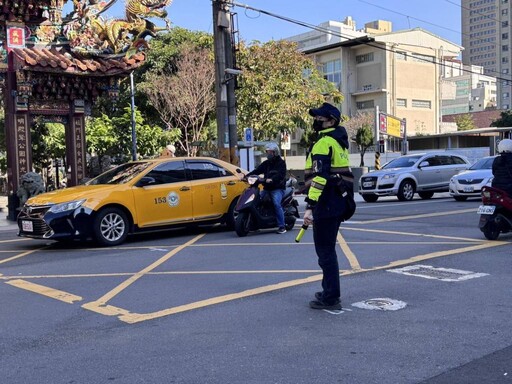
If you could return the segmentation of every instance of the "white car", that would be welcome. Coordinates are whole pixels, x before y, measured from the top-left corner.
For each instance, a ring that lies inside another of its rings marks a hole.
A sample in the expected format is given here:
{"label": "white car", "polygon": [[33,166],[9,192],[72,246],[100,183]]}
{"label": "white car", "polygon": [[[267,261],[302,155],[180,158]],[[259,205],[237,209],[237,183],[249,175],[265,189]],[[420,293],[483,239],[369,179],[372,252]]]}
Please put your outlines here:
{"label": "white car", "polygon": [[467,170],[456,175],[450,179],[449,192],[454,199],[458,201],[464,201],[469,197],[481,198],[481,190],[483,186],[490,186],[493,178],[492,171],[492,165],[496,156],[489,156],[480,159],[476,162]]}
{"label": "white car", "polygon": [[396,195],[400,201],[411,201],[416,192],[423,199],[428,199],[438,192],[448,192],[450,178],[460,172],[468,169],[471,164],[464,156],[447,152],[430,152],[432,153],[413,154],[399,157],[390,161],[379,170],[369,172],[361,176],[359,184],[359,193],[366,202],[375,202],[381,196],[387,196]]}

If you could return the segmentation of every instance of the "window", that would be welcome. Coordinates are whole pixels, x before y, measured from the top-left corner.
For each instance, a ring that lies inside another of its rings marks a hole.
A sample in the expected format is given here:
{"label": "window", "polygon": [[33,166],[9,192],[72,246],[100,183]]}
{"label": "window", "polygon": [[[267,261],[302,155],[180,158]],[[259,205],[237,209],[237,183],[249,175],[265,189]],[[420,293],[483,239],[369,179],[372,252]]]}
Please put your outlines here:
{"label": "window", "polygon": [[503,92],[502,97],[505,98],[509,98],[510,95],[509,92]]}
{"label": "window", "polygon": [[187,160],[187,167],[190,172],[192,180],[197,180],[213,178],[221,177],[231,175],[227,170],[209,161],[193,160]]}
{"label": "window", "polygon": [[356,56],[356,63],[359,64],[367,62],[371,62],[374,61],[374,54],[375,53],[371,52],[366,54]]}
{"label": "window", "polygon": [[507,33],[502,33],[502,38],[503,40],[507,40],[509,38],[509,34]]}
{"label": "window", "polygon": [[502,28],[504,28],[508,27],[508,21],[503,21],[502,24]]}
{"label": "window", "polygon": [[461,158],[457,156],[451,156],[451,163],[454,164],[466,164],[466,162]]}
{"label": "window", "polygon": [[407,100],[405,99],[398,98],[396,102],[396,105],[400,107],[407,107]]}
{"label": "window", "polygon": [[366,101],[356,102],[356,108],[359,110],[365,109],[369,109],[374,108],[374,100],[368,100]]}
{"label": "window", "polygon": [[508,45],[502,45],[502,51],[505,52],[509,50],[508,47],[509,49]]}
{"label": "window", "polygon": [[335,60],[329,61],[323,64],[320,69],[323,74],[325,79],[339,87],[341,83],[341,62],[340,58]]}
{"label": "window", "polygon": [[170,161],[159,165],[149,172],[145,177],[151,177],[155,180],[155,184],[163,184],[179,182],[187,181],[183,161]]}
{"label": "window", "polygon": [[502,9],[501,13],[503,17],[504,16],[508,15],[508,9]]}
{"label": "window", "polygon": [[421,108],[431,109],[431,101],[427,100],[421,100],[413,99],[412,102],[412,107]]}
{"label": "window", "polygon": [[502,63],[508,63],[509,61],[508,57],[502,57]]}

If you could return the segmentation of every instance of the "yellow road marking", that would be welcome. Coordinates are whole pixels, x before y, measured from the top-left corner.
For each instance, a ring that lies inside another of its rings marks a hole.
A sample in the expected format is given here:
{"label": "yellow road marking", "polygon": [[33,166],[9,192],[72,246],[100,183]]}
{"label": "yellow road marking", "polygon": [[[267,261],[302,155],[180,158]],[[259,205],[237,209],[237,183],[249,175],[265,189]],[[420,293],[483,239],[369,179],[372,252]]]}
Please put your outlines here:
{"label": "yellow road marking", "polygon": [[145,268],[131,276],[131,277],[104,295],[96,301],[98,304],[103,305],[146,274],[154,269],[169,259],[177,253],[191,244],[192,244],[202,238],[206,234],[200,234],[184,244],[179,246]]}
{"label": "yellow road marking", "polygon": [[338,244],[339,244],[342,251],[349,262],[350,265],[353,270],[357,270],[361,269],[361,267],[354,253],[352,252],[347,243],[339,231],[337,237]]}
{"label": "yellow road marking", "polygon": [[6,259],[2,260],[0,260],[0,264],[3,264],[8,262],[28,255],[43,249],[47,248],[47,246],[43,247],[28,251],[22,253]]}
{"label": "yellow road marking", "polygon": [[414,256],[407,259],[397,260],[389,263],[385,265],[381,266],[374,267],[361,270],[364,272],[368,271],[372,271],[390,268],[435,258],[447,256],[468,252],[489,248],[505,245],[509,245],[509,242],[497,241],[488,241],[482,244],[451,250],[439,251],[421,255]]}
{"label": "yellow road marking", "polygon": [[393,217],[384,219],[379,219],[363,221],[351,222],[354,224],[370,224],[386,222],[406,220],[411,219],[424,218],[442,216],[457,214],[466,213],[472,212],[476,214],[476,210],[474,208],[472,209],[457,210],[453,211],[422,214],[406,216]]}
{"label": "yellow road marking", "polygon": [[319,274],[305,278],[293,280],[289,281],[251,289],[237,293],[220,296],[183,305],[145,314],[132,313],[122,308],[109,305],[102,305],[97,302],[85,303],[82,307],[89,310],[109,316],[119,316],[119,320],[131,324],[154,319],[178,313],[192,310],[229,301],[290,287],[318,281],[322,280],[322,275]]}
{"label": "yellow road marking", "polygon": [[347,230],[378,233],[406,236],[414,236],[430,238],[437,238],[444,239],[459,240],[469,242],[481,242],[486,240],[480,239],[476,239],[459,237],[439,235],[432,235],[420,233],[416,233],[396,231],[383,230],[371,229],[358,228],[348,227],[342,227],[343,230]]}
{"label": "yellow road marking", "polygon": [[[217,274],[290,274],[313,273],[319,273],[318,268],[313,270],[237,270],[189,271],[173,271],[149,272],[145,275],[157,276],[162,275],[188,275]],[[0,274],[0,280],[25,279],[61,278],[85,278],[108,277],[133,276],[135,274],[131,272],[127,273],[109,273],[87,274],[52,275],[22,275],[8,276]]]}
{"label": "yellow road marking", "polygon": [[26,241],[30,241],[33,239],[26,238],[22,238],[20,239],[13,239],[5,240],[1,240],[0,243],[4,243],[19,242]]}
{"label": "yellow road marking", "polygon": [[[308,277],[251,289],[237,293],[220,296],[183,305],[149,313],[144,314],[138,313],[133,313],[125,309],[109,305],[105,305],[97,301],[84,304],[83,308],[108,316],[118,316],[118,320],[131,324],[192,310],[225,302],[269,292],[322,280],[322,274],[317,274],[312,276]],[[361,269],[341,270],[339,275],[343,276],[365,272],[386,269],[428,259],[453,255],[454,254],[467,252],[509,244],[508,242],[489,241],[483,244],[476,245],[449,251],[441,251],[412,257],[407,259],[395,261],[388,264],[367,269]]]}
{"label": "yellow road marking", "polygon": [[75,295],[59,290],[33,283],[19,279],[20,280],[14,280],[8,281],[5,283],[19,288],[46,296],[57,300],[72,304],[76,301],[81,301],[82,297]]}

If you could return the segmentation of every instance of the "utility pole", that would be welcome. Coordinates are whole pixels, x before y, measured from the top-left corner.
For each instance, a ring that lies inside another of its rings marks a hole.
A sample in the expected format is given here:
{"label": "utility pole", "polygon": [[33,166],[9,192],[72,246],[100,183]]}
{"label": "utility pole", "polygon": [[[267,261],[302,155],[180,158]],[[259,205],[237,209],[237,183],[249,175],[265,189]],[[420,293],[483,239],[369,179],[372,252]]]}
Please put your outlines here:
{"label": "utility pole", "polygon": [[214,50],[216,79],[215,83],[218,144],[219,159],[233,164],[238,165],[238,158],[236,154],[238,138],[237,137],[235,92],[235,86],[234,75],[226,73],[226,68],[233,69],[234,64],[233,47],[233,40],[231,16],[229,6],[233,0],[212,0],[213,16]]}

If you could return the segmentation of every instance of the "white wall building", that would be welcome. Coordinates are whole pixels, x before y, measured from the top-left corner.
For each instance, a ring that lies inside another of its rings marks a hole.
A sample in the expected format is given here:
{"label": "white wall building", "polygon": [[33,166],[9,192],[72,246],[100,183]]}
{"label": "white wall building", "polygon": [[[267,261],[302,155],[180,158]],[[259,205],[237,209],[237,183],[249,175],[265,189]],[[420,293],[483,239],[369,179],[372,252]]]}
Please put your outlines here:
{"label": "white wall building", "polygon": [[442,114],[447,115],[464,113],[477,112],[497,108],[497,85],[495,77],[484,75],[484,71],[483,67],[474,65],[470,66],[465,65],[459,60],[444,61],[443,71],[442,98]]}

